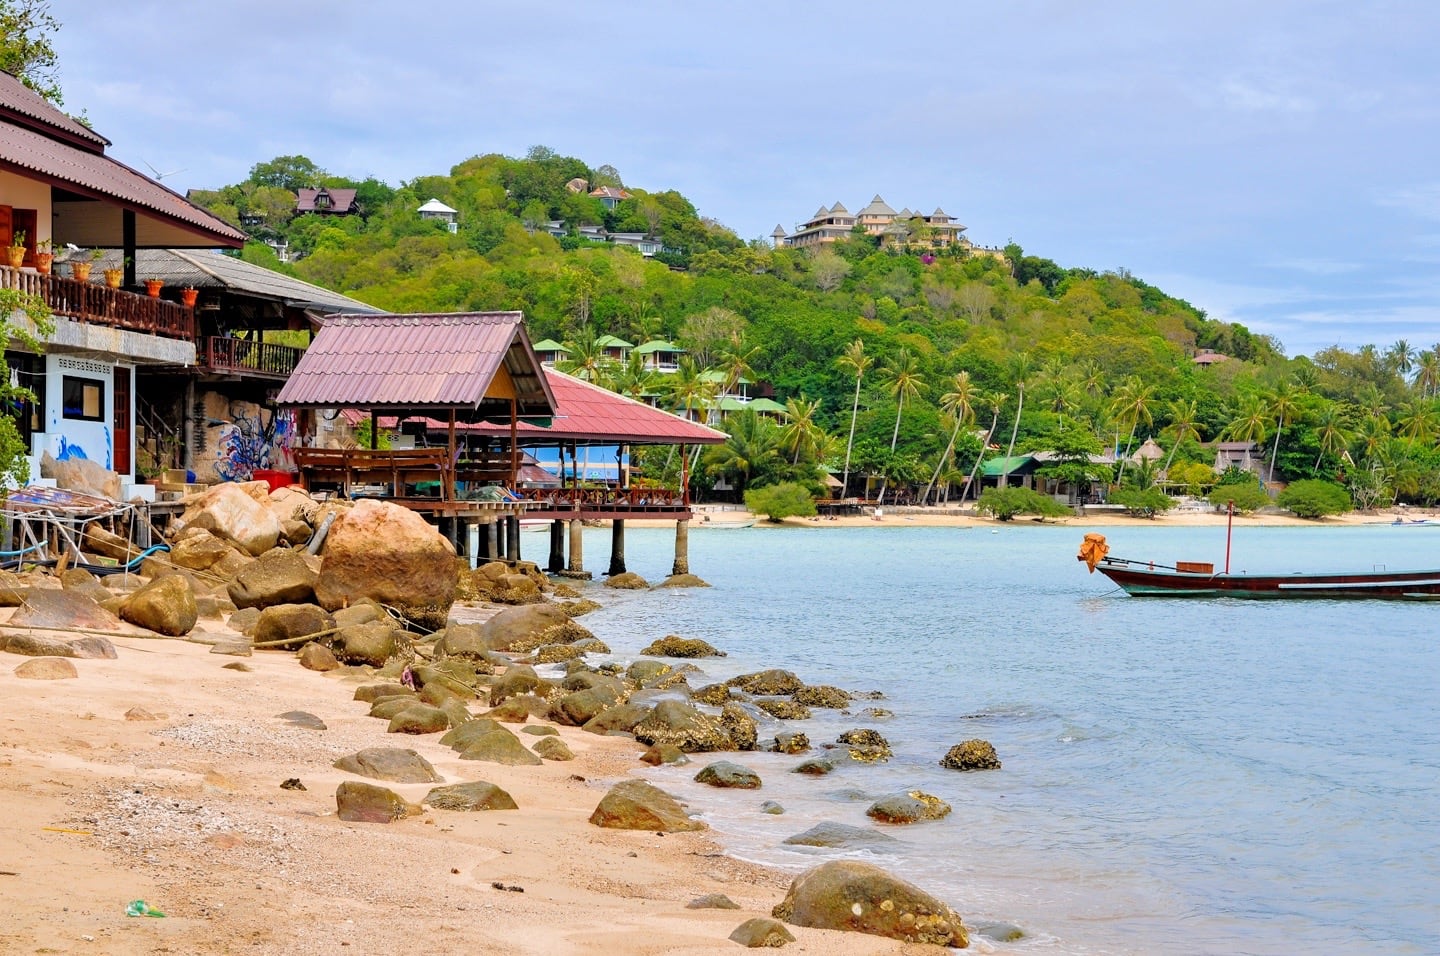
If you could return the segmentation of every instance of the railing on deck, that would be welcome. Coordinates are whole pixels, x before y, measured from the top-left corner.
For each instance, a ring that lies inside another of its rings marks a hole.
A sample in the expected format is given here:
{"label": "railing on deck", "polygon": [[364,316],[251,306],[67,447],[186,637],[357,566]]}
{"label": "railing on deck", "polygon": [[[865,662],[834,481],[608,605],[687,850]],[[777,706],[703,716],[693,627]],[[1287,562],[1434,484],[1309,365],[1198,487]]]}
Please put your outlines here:
{"label": "railing on deck", "polygon": [[281,378],[287,378],[294,370],[305,350],[294,347],[230,337],[209,337],[204,340],[203,361],[206,366],[217,371]]}
{"label": "railing on deck", "polygon": [[84,323],[136,331],[193,342],[195,336],[194,311],[178,303],[107,287],[102,283],[82,282],[74,279],[0,266],[0,285],[39,297],[48,305],[54,314]]}

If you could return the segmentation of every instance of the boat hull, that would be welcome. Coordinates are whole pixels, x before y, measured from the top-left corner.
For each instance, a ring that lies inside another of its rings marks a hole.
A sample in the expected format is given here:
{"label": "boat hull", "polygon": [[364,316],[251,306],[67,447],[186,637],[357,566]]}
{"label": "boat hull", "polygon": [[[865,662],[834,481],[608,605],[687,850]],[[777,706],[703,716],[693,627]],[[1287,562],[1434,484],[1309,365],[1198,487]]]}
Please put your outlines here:
{"label": "boat hull", "polygon": [[1440,599],[1440,570],[1399,572],[1263,575],[1184,572],[1114,564],[1103,561],[1095,568],[1133,597],[1226,597],[1250,599],[1370,599],[1415,600]]}

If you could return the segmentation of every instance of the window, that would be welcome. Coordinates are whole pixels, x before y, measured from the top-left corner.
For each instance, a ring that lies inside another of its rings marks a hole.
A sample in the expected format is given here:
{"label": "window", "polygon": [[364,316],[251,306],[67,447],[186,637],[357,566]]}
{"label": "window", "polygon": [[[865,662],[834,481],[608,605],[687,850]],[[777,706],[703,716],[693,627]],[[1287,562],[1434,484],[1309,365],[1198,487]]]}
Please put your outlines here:
{"label": "window", "polygon": [[65,419],[88,421],[101,421],[105,419],[104,409],[105,383],[101,380],[83,378],[67,375],[63,377],[62,414]]}

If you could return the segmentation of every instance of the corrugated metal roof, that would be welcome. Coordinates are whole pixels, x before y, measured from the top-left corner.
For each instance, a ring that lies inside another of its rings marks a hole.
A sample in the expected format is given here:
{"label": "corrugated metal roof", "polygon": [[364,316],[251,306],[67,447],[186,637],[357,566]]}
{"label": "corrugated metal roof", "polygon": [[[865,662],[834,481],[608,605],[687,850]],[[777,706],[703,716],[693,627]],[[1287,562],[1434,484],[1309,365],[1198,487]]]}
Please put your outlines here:
{"label": "corrugated metal roof", "polygon": [[194,234],[206,245],[238,247],[244,243],[245,235],[157,182],[94,149],[83,147],[11,121],[0,123],[0,166],[23,171],[71,191],[113,201],[153,213]]}
{"label": "corrugated metal roof", "polygon": [[664,340],[651,340],[634,348],[634,352],[644,355],[659,352],[685,353],[685,349],[671,342]]}
{"label": "corrugated metal roof", "polygon": [[338,315],[327,318],[278,396],[279,404],[296,406],[439,410],[486,414],[502,409],[508,414],[509,400],[486,399],[487,393],[502,366],[514,382],[520,415],[552,415],[555,404],[529,341],[520,312],[389,315]]}
{"label": "corrugated metal roof", "polygon": [[12,111],[30,120],[36,121],[58,133],[91,143],[99,152],[111,143],[107,139],[67,115],[11,74],[0,71],[0,110]]}
{"label": "corrugated metal roof", "polygon": [[[296,212],[315,212],[318,209],[335,213],[344,213],[353,211],[357,193],[356,188],[342,188],[308,187],[297,190]],[[316,199],[322,191],[331,199],[330,206],[317,207]]]}
{"label": "corrugated metal roof", "polygon": [[982,477],[999,477],[1003,475],[1008,475],[1023,467],[1035,459],[1029,455],[1020,455],[1008,457],[1003,456],[988,460],[982,465],[981,472]]}
{"label": "corrugated metal roof", "polygon": [[[189,286],[200,289],[220,289],[279,300],[288,305],[323,313],[381,313],[382,311],[357,300],[229,255],[205,251],[143,250],[136,253],[136,275],[138,279],[155,278],[164,280],[167,286]],[[121,267],[123,253],[119,250],[107,250],[98,262],[96,269]]]}

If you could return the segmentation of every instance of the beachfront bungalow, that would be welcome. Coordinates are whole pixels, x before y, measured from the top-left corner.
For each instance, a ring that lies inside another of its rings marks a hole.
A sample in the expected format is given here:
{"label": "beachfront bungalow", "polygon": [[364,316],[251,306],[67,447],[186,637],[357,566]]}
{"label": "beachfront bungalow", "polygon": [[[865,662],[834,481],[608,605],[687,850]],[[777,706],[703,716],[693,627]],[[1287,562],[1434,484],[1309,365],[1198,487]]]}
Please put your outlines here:
{"label": "beachfront bungalow", "polygon": [[[121,475],[123,497],[151,494],[154,488],[136,483],[136,371],[157,366],[191,366],[197,361],[195,311],[174,288],[153,298],[137,283],[135,262],[142,249],[241,248],[245,235],[154,180],[105,155],[109,140],[62,112],[10,75],[0,72],[0,246],[12,250],[8,265],[0,265],[0,286],[41,298],[55,314],[55,330],[42,354],[32,354],[14,340],[5,354],[16,383],[32,389],[37,400],[19,407],[15,426],[31,450],[31,480],[39,479],[39,459],[46,453],[57,459],[86,457]],[[107,276],[82,249],[114,250],[110,264],[118,267]],[[62,278],[53,258],[73,263]],[[10,321],[26,324],[19,314]]]}
{"label": "beachfront bungalow", "polygon": [[1251,472],[1259,476],[1263,475],[1266,464],[1265,452],[1253,442],[1217,441],[1211,446],[1215,452],[1215,459],[1212,467],[1217,475],[1223,474],[1227,469],[1236,468]]}
{"label": "beachfront bungalow", "polygon": [[597,338],[595,343],[602,351],[606,359],[623,365],[628,359],[630,352],[634,345],[614,335],[606,334]]}
{"label": "beachfront bungalow", "polygon": [[572,351],[560,342],[548,338],[533,344],[534,352],[543,366],[552,367],[557,363],[566,360]]}
{"label": "beachfront bungalow", "polygon": [[662,373],[673,373],[678,371],[680,358],[685,354],[687,350],[666,340],[654,339],[634,347],[633,353],[643,356],[645,368]]}

